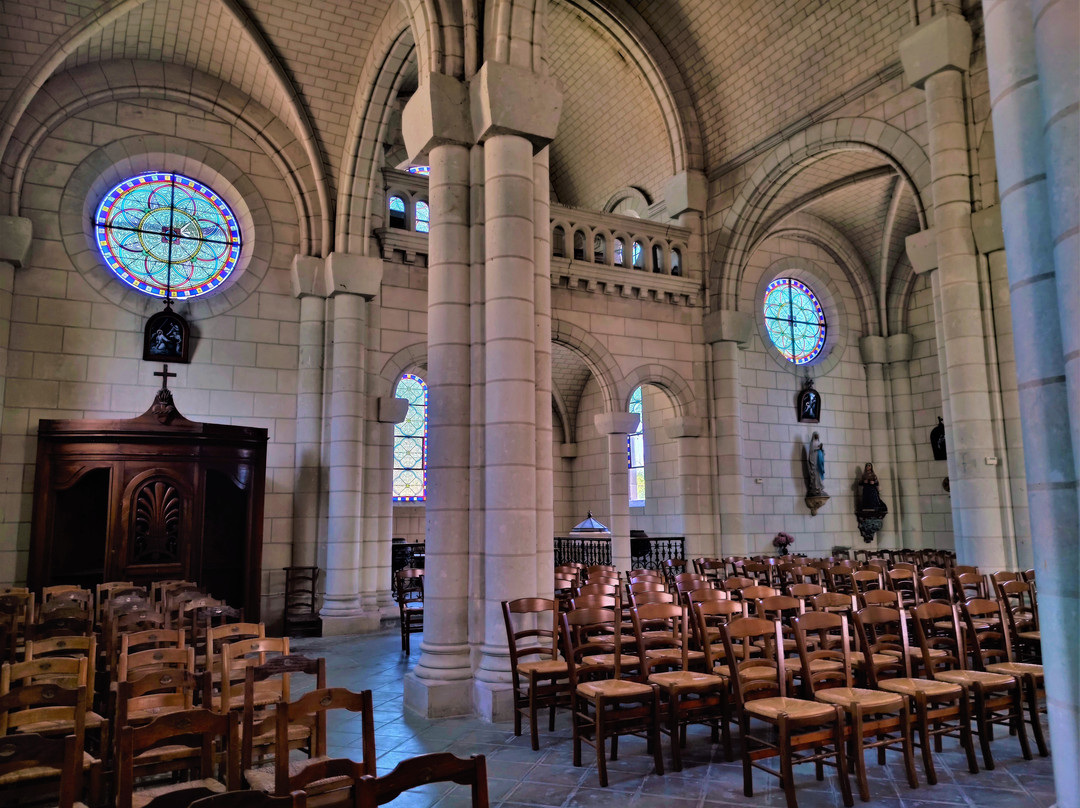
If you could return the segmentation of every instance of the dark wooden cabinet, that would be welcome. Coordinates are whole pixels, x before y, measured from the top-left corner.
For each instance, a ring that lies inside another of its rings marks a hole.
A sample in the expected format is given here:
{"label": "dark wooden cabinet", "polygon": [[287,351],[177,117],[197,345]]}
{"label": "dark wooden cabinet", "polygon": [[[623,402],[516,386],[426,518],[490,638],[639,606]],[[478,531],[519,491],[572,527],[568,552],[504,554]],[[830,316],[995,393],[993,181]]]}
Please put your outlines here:
{"label": "dark wooden cabinet", "polygon": [[180,578],[196,581],[212,594],[244,609],[249,619],[259,618],[264,488],[268,433],[266,429],[194,422],[177,413],[168,390],[161,390],[150,410],[138,418],[119,420],[40,420],[39,427],[29,574],[29,585],[34,588],[65,582],[89,586],[107,580],[129,580],[141,584],[156,580]]}

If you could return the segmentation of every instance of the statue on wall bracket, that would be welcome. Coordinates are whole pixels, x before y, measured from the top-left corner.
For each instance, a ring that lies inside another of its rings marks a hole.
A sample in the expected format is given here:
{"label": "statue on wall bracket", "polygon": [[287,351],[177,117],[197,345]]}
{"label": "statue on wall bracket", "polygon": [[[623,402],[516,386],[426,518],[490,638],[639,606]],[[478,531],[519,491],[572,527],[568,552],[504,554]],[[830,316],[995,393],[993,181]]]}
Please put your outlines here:
{"label": "statue on wall bracket", "polygon": [[824,488],[825,468],[825,454],[824,445],[820,440],[818,432],[814,432],[805,455],[805,464],[807,475],[807,494],[805,501],[811,512],[811,516],[816,515],[817,511],[825,504],[830,497]]}
{"label": "statue on wall bracket", "polygon": [[930,441],[933,453],[934,460],[947,460],[947,453],[945,429],[943,422],[943,418],[938,416],[938,425],[933,428],[930,433]]}
{"label": "statue on wall bracket", "polygon": [[166,297],[164,309],[149,317],[144,332],[144,350],[143,359],[147,361],[185,363],[189,363],[190,329],[185,317],[172,310],[171,299]]}
{"label": "statue on wall bracket", "polygon": [[859,482],[860,493],[857,507],[855,513],[857,519],[859,531],[865,543],[872,542],[876,533],[882,529],[884,517],[888,514],[888,508],[880,497],[879,488],[879,481],[872,464],[867,462]]}
{"label": "statue on wall bracket", "polygon": [[822,401],[820,393],[814,389],[812,377],[807,375],[802,389],[797,398],[797,417],[799,422],[819,423]]}

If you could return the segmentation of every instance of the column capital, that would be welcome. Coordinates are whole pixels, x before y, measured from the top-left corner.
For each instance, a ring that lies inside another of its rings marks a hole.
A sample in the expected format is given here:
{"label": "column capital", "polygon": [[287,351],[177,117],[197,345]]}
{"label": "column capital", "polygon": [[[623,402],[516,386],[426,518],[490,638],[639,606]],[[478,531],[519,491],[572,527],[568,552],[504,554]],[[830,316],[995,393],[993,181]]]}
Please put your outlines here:
{"label": "column capital", "polygon": [[977,250],[982,254],[988,254],[1005,248],[1000,205],[992,205],[972,214],[971,219],[971,226],[974,236]]}
{"label": "column capital", "polygon": [[511,134],[526,138],[532,143],[534,154],[543,149],[555,136],[562,108],[563,96],[559,82],[554,78],[514,66],[486,61],[469,85],[472,131],[476,142],[482,142],[494,135]]}
{"label": "column capital", "polygon": [[374,420],[380,423],[396,424],[404,421],[407,415],[409,404],[407,399],[392,397],[379,397],[375,399],[376,409]]}
{"label": "column capital", "polygon": [[931,228],[914,233],[906,238],[905,243],[906,252],[916,274],[922,274],[937,268],[938,263],[936,233],[935,229]]}
{"label": "column capital", "polygon": [[665,422],[664,427],[669,438],[683,438],[700,437],[704,429],[704,424],[703,419],[691,416],[678,416],[670,419]]}
{"label": "column capital", "polygon": [[441,73],[430,73],[422,81],[402,112],[402,131],[407,152],[411,161],[415,163],[426,163],[431,149],[439,145],[453,144],[470,145],[474,142],[472,122],[470,116],[470,99],[468,86],[455,78]]}
{"label": "column capital", "polygon": [[925,23],[921,24],[898,44],[907,83],[921,89],[927,79],[936,74],[947,70],[968,71],[970,64],[973,40],[971,27],[961,15],[947,13],[937,15]]}
{"label": "column capital", "polygon": [[674,175],[667,180],[665,187],[665,196],[666,210],[668,217],[675,218],[684,213],[692,211],[704,213],[707,207],[708,191],[708,182],[704,173],[696,170],[688,170]]}
{"label": "column capital", "polygon": [[750,341],[754,326],[753,316],[745,312],[730,310],[716,310],[704,315],[703,324],[706,344],[729,341],[738,343],[740,347],[745,347]]}
{"label": "column capital", "polygon": [[0,262],[8,263],[17,269],[27,264],[32,244],[32,221],[26,217],[0,216]]}
{"label": "column capital", "polygon": [[607,412],[595,414],[594,420],[597,430],[602,435],[629,434],[636,432],[640,421],[640,416],[635,413],[621,412]]}
{"label": "column capital", "polygon": [[873,335],[869,335],[861,338],[859,344],[861,359],[864,364],[883,364],[886,360],[886,341],[884,337]]}
{"label": "column capital", "polygon": [[318,257],[297,254],[293,259],[290,269],[290,280],[294,297],[325,297],[323,273],[325,269],[325,260]]}
{"label": "column capital", "polygon": [[904,362],[910,360],[913,348],[913,336],[909,333],[898,333],[885,338],[885,354],[887,363]]}
{"label": "column capital", "polygon": [[380,290],[383,271],[383,263],[381,258],[365,256],[341,252],[333,252],[325,259],[325,270],[323,274],[323,297],[333,297],[340,294],[349,294],[361,296],[369,300],[375,298]]}

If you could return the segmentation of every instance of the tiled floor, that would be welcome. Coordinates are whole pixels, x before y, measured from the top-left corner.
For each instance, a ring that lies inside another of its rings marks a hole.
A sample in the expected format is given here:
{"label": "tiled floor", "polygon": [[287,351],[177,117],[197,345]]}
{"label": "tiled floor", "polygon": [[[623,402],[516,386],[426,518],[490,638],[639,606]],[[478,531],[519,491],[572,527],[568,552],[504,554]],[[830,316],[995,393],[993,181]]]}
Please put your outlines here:
{"label": "tiled floor", "polygon": [[[404,758],[428,752],[449,751],[461,756],[486,754],[492,806],[536,806],[570,808],[714,808],[744,805],[785,806],[776,778],[756,772],[754,798],[743,796],[740,762],[726,763],[718,747],[710,744],[706,728],[693,728],[685,751],[683,772],[655,776],[643,742],[635,738],[620,739],[620,760],[609,764],[610,787],[599,788],[595,764],[578,768],[572,767],[569,722],[565,714],[560,715],[555,734],[541,731],[541,750],[531,751],[527,729],[521,738],[514,737],[512,724],[492,724],[468,717],[431,722],[402,711],[402,677],[418,657],[419,638],[413,637],[411,660],[401,653],[398,633],[359,637],[292,640],[293,652],[327,657],[329,685],[373,690],[379,774],[384,774]],[[920,787],[913,790],[908,787],[901,766],[890,754],[890,764],[880,768],[873,753],[867,756],[872,801],[861,804],[853,779],[856,804],[876,808],[1019,808],[1051,806],[1054,798],[1050,758],[1023,761],[1017,741],[1000,731],[992,746],[997,769],[970,774],[954,740],[945,739],[945,752],[936,756],[939,784],[926,786],[919,760]],[[835,778],[828,775],[823,783],[816,782],[811,765],[797,768],[799,808],[830,808],[843,805]],[[391,804],[397,808],[455,808],[470,805],[466,789],[433,786],[406,794]],[[330,728],[331,754],[343,756],[359,755],[360,737],[356,721],[336,717]],[[671,757],[664,737],[665,765]],[[591,747],[583,749],[585,760],[591,759]]]}

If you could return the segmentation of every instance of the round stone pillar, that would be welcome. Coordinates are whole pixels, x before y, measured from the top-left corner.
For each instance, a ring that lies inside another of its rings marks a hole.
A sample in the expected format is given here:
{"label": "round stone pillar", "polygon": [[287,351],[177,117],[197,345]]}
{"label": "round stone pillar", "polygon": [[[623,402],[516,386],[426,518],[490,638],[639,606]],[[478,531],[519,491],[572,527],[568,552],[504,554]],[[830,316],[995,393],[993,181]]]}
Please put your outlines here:
{"label": "round stone pillar", "polygon": [[549,150],[545,147],[533,157],[534,175],[534,311],[535,333],[535,433],[536,541],[537,594],[544,597],[553,597],[554,541],[554,498],[552,398],[551,275]]}
{"label": "round stone pillar", "polygon": [[894,440],[896,460],[896,481],[897,501],[895,505],[895,522],[898,527],[900,548],[921,549],[923,544],[916,445],[917,436],[914,431],[914,416],[910,372],[910,359],[914,340],[910,334],[902,333],[885,338],[888,377],[891,385]]}
{"label": "round stone pillar", "polygon": [[[1075,159],[1070,169],[1046,156],[1047,145],[1061,133],[1054,125],[1044,131],[1044,115],[1049,108],[1059,108],[1060,91],[1076,93],[1076,88],[1056,86],[1059,74],[1048,63],[1053,47],[1041,36],[1036,43],[1033,13],[1046,9],[1038,25],[1059,26],[1058,35],[1072,38],[1073,54],[1061,54],[1061,65],[1075,64],[1075,3],[1032,3],[1027,0],[997,0],[984,3],[991,104],[1010,295],[1029,509],[1042,631],[1063,641],[1045,643],[1042,648],[1056,792],[1060,808],[1080,807],[1080,771],[1074,762],[1080,758],[1080,644],[1074,640],[1080,619],[1080,514],[1077,463],[1077,395],[1068,372],[1070,328],[1077,328],[1075,301],[1080,293],[1073,285],[1072,300],[1061,296],[1069,287],[1069,270],[1058,263],[1058,250],[1069,238],[1059,241],[1061,216],[1069,214],[1055,210],[1062,201],[1048,180],[1067,185],[1076,181]],[[1075,105],[1070,113],[1065,106],[1061,120],[1076,119]],[[1071,30],[1058,15],[1074,15]],[[1074,215],[1077,196],[1074,183],[1071,200]],[[1044,27],[1044,36],[1053,40],[1055,31]],[[1045,65],[1051,74],[1044,77],[1040,72]],[[1071,270],[1077,271],[1074,251]]]}
{"label": "round stone pillar", "polygon": [[631,569],[628,456],[627,451],[627,436],[635,432],[640,422],[640,416],[635,413],[615,412],[595,415],[595,423],[598,433],[607,436],[608,447],[609,514],[610,522],[612,563],[620,572]]}

